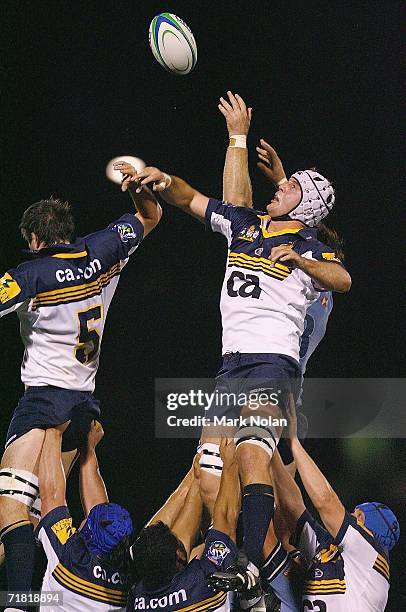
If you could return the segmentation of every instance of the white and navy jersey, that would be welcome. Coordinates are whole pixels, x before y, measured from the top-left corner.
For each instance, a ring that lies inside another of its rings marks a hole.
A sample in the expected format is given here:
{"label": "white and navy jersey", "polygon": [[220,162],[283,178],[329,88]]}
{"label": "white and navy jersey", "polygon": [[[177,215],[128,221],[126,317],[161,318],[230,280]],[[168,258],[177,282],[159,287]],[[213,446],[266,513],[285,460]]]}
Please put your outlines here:
{"label": "white and navy jersey", "polygon": [[317,609],[335,612],[383,612],[387,601],[389,586],[389,561],[385,553],[371,533],[358,523],[355,517],[346,512],[342,525],[335,539],[305,510],[298,522],[293,544],[297,545],[309,563],[303,590],[303,610],[306,612]]}
{"label": "white and navy jersey", "polygon": [[338,261],[331,248],[316,240],[316,229],[288,229],[272,232],[266,229],[271,217],[256,210],[233,206],[210,198],[206,212],[206,223],[213,231],[221,233],[227,238],[229,249],[220,303],[223,326],[223,352],[258,353],[275,353],[287,355],[299,361],[300,339],[304,330],[304,320],[308,307],[317,300],[323,288],[316,287],[311,278],[299,269],[292,269],[278,262],[274,263],[269,259],[272,247],[287,243],[293,243],[295,251],[304,257],[319,260]]}
{"label": "white and navy jersey", "polygon": [[122,573],[89,551],[79,532],[72,526],[72,518],[66,506],[61,506],[51,511],[41,520],[36,529],[36,534],[44,549],[48,562],[42,585],[42,591],[58,591],[63,593],[63,605],[41,607],[42,612],[82,612],[86,610],[93,612],[125,611],[129,587],[131,586],[131,576]]}
{"label": "white and navy jersey", "polygon": [[225,571],[234,561],[238,551],[234,542],[225,534],[216,530],[210,529],[206,538],[204,552],[201,559],[193,559],[184,570],[175,575],[170,584],[158,591],[146,592],[142,582],[138,584],[131,590],[127,606],[127,612],[156,609],[168,612],[194,612],[207,611],[229,612],[230,608],[229,600],[225,592],[215,592],[207,586],[208,575],[217,571]]}
{"label": "white and navy jersey", "polygon": [[118,283],[120,274],[130,255],[139,245],[143,237],[143,224],[132,214],[125,214],[107,228],[77,240],[71,244],[59,244],[39,251],[34,259],[6,272],[0,280],[0,316],[16,311],[20,320],[21,339],[26,347],[21,370],[21,381],[27,386],[41,386],[48,385],[81,391],[93,391],[99,362],[100,346],[108,309]]}
{"label": "white and navy jersey", "polygon": [[307,362],[325,335],[328,319],[333,307],[333,298],[331,290],[321,293],[315,302],[310,305],[306,311],[304,331],[300,339],[299,361],[302,373],[304,376],[307,366]]}

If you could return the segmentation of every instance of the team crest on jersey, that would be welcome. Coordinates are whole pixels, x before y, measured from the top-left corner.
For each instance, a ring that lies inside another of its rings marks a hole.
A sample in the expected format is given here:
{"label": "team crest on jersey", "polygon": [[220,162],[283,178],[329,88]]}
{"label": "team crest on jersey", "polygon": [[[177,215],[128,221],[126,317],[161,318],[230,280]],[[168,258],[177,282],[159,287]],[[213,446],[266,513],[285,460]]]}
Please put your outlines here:
{"label": "team crest on jersey", "polygon": [[71,536],[76,532],[76,528],[72,526],[72,518],[68,517],[61,520],[54,524],[51,528],[54,533],[63,546]]}
{"label": "team crest on jersey", "polygon": [[239,235],[239,239],[240,238],[247,241],[252,242],[257,238],[259,234],[259,230],[256,229],[255,225],[251,225],[251,226],[243,228]]}
{"label": "team crest on jersey", "polygon": [[260,247],[260,248],[255,249],[255,255],[260,256],[262,255],[264,249],[262,248],[264,247]]}
{"label": "team crest on jersey", "polygon": [[219,566],[222,564],[228,554],[230,553],[230,549],[226,546],[224,542],[220,541],[216,541],[211,544],[209,549],[207,553],[207,558],[212,562]]}
{"label": "team crest on jersey", "polygon": [[317,561],[323,564],[330,562],[336,563],[340,557],[340,550],[338,546],[331,544],[328,549],[326,547],[317,553],[316,558]]}
{"label": "team crest on jersey", "polygon": [[322,578],[324,574],[324,573],[321,569],[317,568],[315,571],[315,578],[318,579]]}
{"label": "team crest on jersey", "polygon": [[0,280],[0,302],[3,304],[7,302],[17,296],[21,292],[21,288],[18,284],[16,280],[11,277],[8,273],[5,273],[3,277]]}
{"label": "team crest on jersey", "polygon": [[134,229],[132,225],[127,223],[121,223],[114,225],[111,229],[114,231],[118,232],[119,235],[122,242],[128,242],[130,238],[131,239],[135,239],[136,235]]}

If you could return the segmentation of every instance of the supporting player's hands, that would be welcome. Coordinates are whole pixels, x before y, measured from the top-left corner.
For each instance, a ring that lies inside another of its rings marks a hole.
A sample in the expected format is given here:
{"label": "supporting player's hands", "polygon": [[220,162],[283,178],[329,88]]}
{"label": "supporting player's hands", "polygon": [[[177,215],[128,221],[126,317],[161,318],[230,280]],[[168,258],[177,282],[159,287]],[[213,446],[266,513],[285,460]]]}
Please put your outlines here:
{"label": "supporting player's hands", "polygon": [[225,117],[228,131],[230,137],[233,135],[247,135],[249,131],[252,113],[252,108],[247,108],[247,107],[244,101],[238,94],[233,94],[230,90],[227,92],[228,102],[225,98],[221,97],[218,107],[223,116]]}
{"label": "supporting player's hands", "polygon": [[226,468],[231,466],[236,460],[236,446],[235,442],[233,438],[229,438],[223,437],[220,443],[220,455],[223,462],[223,467]]}
{"label": "supporting player's hands", "polygon": [[297,415],[295,402],[292,394],[290,393],[287,407],[286,412],[288,424],[286,428],[286,432],[288,437],[288,441],[292,442],[298,439],[297,428]]}
{"label": "supporting player's hands", "polygon": [[273,263],[279,262],[284,264],[291,268],[299,268],[300,270],[304,258],[293,250],[293,244],[291,243],[289,244],[283,244],[272,248],[269,258]]}
{"label": "supporting player's hands", "polygon": [[260,139],[260,146],[255,147],[260,161],[256,164],[267,179],[276,186],[277,186],[279,182],[287,178],[281,161],[277,153],[269,143],[263,139]]}
{"label": "supporting player's hands", "polygon": [[90,429],[88,433],[87,439],[88,447],[94,449],[104,436],[104,431],[102,426],[100,422],[96,420],[93,420]]}

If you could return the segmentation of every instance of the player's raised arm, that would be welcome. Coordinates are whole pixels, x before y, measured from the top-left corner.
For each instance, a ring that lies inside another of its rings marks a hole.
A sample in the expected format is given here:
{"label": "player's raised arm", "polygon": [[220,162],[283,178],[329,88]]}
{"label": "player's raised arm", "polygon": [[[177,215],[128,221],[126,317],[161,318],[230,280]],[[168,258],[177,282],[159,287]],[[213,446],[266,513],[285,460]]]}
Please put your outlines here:
{"label": "player's raised arm", "polygon": [[294,531],[298,520],[305,510],[305,506],[300,489],[291,475],[283,463],[277,448],[271,460],[271,468],[273,484],[278,505],[278,508],[283,516],[285,527],[291,534]]}
{"label": "player's raised arm", "polygon": [[175,491],[172,493],[164,504],[148,522],[145,527],[147,527],[161,521],[172,528],[175,521],[179,514],[179,513],[183,506],[187,495],[194,478],[193,473],[193,465],[183,479]]}
{"label": "player's raised arm", "polygon": [[214,507],[213,516],[213,528],[227,535],[235,542],[236,540],[236,527],[241,504],[241,494],[235,442],[226,438],[222,438],[220,445],[220,455],[223,462],[223,467],[221,476],[220,487]]}
{"label": "player's raised arm", "polygon": [[136,172],[134,167],[127,162],[119,161],[114,164],[114,170],[121,172],[123,176],[122,187],[122,191],[128,191],[134,203],[136,210],[136,216],[140,221],[144,228],[144,237],[152,231],[160,221],[162,214],[162,209],[153,193],[146,187],[139,189],[135,178]]}
{"label": "player's raised arm", "polygon": [[61,427],[49,428],[45,431],[44,440],[39,465],[39,472],[38,476],[41,501],[41,516],[43,518],[54,509],[62,506],[66,506],[66,480],[62,462],[61,450],[62,434],[65,426],[59,426]]}
{"label": "player's raised arm", "polygon": [[164,200],[170,204],[175,206],[201,221],[204,222],[206,210],[209,198],[199,192],[179,177],[169,175],[154,167],[146,167],[140,172],[132,174],[130,181],[136,184],[136,193],[139,193],[143,186],[151,186],[153,191],[160,193]]}
{"label": "player's raised arm", "polygon": [[326,528],[333,537],[336,537],[342,525],[345,513],[345,508],[330,484],[321,471],[305,450],[297,437],[297,430],[296,411],[293,399],[291,396],[288,409],[289,435],[290,444],[293,456],[295,460],[297,468],[306,491],[319,514]]}
{"label": "player's raised arm", "polygon": [[252,109],[247,107],[243,99],[237,94],[227,91],[228,100],[222,97],[220,99],[219,109],[225,118],[229,136],[229,145],[227,149],[223,174],[223,200],[239,206],[252,208],[252,187],[249,174],[248,159],[248,150],[246,146],[246,140],[249,130],[252,112]]}
{"label": "player's raised arm", "polygon": [[80,471],[79,476],[80,494],[83,510],[86,517],[92,508],[98,504],[106,503],[109,501],[105,485],[102,477],[100,473],[95,448],[105,434],[101,425],[98,421],[93,421],[87,437],[87,445],[81,450],[80,459]]}
{"label": "player's raised arm", "polygon": [[202,516],[203,506],[202,500],[200,494],[200,469],[199,462],[200,456],[196,454],[193,465],[193,479],[191,483],[183,505],[173,525],[172,531],[184,544],[186,552],[188,558],[193,547],[200,528]]}

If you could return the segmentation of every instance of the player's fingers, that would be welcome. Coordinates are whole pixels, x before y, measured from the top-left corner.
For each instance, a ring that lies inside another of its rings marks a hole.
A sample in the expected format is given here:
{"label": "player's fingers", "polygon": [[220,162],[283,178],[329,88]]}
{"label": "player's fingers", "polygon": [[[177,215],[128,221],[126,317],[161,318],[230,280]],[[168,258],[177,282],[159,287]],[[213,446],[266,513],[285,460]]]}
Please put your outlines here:
{"label": "player's fingers", "polygon": [[247,112],[247,108],[245,102],[241,96],[238,96],[240,95],[236,93],[235,96],[235,98],[240,108],[243,112]]}
{"label": "player's fingers", "polygon": [[252,113],[252,108],[248,108],[248,114],[249,120],[251,123]]}
{"label": "player's fingers", "polygon": [[223,107],[230,112],[234,109],[233,108],[223,97],[220,97],[220,101]]}
{"label": "player's fingers", "polygon": [[234,95],[231,91],[228,91],[227,94],[233,109],[235,110],[239,110],[240,108],[240,107]]}
{"label": "player's fingers", "polygon": [[220,111],[223,115],[225,117],[229,116],[228,115],[228,111],[224,108],[223,107],[220,103],[218,106],[218,107]]}
{"label": "player's fingers", "polygon": [[266,165],[270,166],[270,162],[268,158],[265,156],[261,154],[258,154],[258,158],[262,160]]}
{"label": "player's fingers", "polygon": [[264,139],[260,139],[261,144],[266,151],[273,156],[274,156],[278,157],[276,152],[274,148],[266,141]]}
{"label": "player's fingers", "polygon": [[266,157],[267,156],[267,152],[266,150],[262,148],[257,146],[256,149],[257,152]]}
{"label": "player's fingers", "polygon": [[271,173],[272,172],[269,166],[269,163],[263,163],[262,161],[257,163],[257,167],[259,168],[262,173],[268,177]]}

